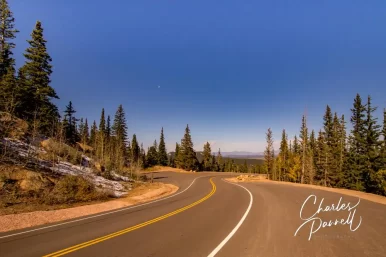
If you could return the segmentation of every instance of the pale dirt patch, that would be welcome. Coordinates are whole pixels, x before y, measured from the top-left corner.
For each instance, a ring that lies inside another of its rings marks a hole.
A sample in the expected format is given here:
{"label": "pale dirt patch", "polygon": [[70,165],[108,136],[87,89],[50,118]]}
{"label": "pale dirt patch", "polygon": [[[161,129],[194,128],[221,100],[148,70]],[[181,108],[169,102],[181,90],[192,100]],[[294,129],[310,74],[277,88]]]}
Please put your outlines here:
{"label": "pale dirt patch", "polygon": [[285,184],[293,186],[310,188],[322,190],[332,192],[343,194],[360,198],[366,200],[386,205],[386,197],[369,193],[362,192],[353,190],[337,188],[332,188],[321,186],[315,185],[301,184],[289,182],[275,181],[264,179],[258,179],[250,178],[241,180],[236,177],[232,177],[234,178],[225,178],[227,181],[235,183],[246,182],[262,183]]}
{"label": "pale dirt patch", "polygon": [[51,223],[72,219],[84,216],[112,210],[146,202],[162,197],[175,193],[178,189],[178,187],[171,184],[153,183],[151,184],[147,184],[141,185],[132,190],[126,197],[101,203],[76,207],[65,209],[46,211],[37,211],[33,212],[0,216],[0,232],[4,232],[19,229]]}

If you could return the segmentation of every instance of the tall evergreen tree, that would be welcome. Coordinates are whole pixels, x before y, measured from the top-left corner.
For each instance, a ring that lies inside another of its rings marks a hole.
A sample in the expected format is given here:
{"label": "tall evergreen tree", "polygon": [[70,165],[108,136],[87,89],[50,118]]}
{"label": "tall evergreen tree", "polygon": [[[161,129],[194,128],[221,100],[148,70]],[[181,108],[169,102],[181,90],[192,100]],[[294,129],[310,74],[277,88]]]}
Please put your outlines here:
{"label": "tall evergreen tree", "polygon": [[83,144],[87,145],[89,141],[89,130],[88,121],[86,118],[85,121],[83,128],[81,132],[82,144]]}
{"label": "tall evergreen tree", "polygon": [[180,161],[181,161],[180,165],[186,170],[193,170],[197,168],[198,161],[193,147],[193,143],[191,138],[189,125],[187,125],[185,131],[184,137],[181,141],[180,154],[179,152]]}
{"label": "tall evergreen tree", "polygon": [[68,144],[73,145],[78,141],[79,141],[79,135],[77,132],[77,120],[74,115],[76,113],[75,108],[74,110],[71,100],[68,105],[66,107],[64,118],[65,122],[62,124],[64,124],[64,128],[66,141]]}
{"label": "tall evergreen tree", "polygon": [[292,152],[296,154],[300,154],[300,147],[298,139],[296,135],[295,135],[293,144],[292,148]]}
{"label": "tall evergreen tree", "polygon": [[127,128],[125,114],[124,110],[122,105],[119,105],[114,118],[114,122],[112,128],[112,133],[115,139],[114,140],[114,153],[115,161],[114,159],[115,168],[121,169],[125,164],[127,160],[126,148],[127,138]]}
{"label": "tall evergreen tree", "polygon": [[102,108],[100,121],[99,126],[99,132],[103,134],[105,134],[106,126],[105,113],[104,108]]}
{"label": "tall evergreen tree", "polygon": [[365,147],[366,158],[365,169],[363,172],[363,177],[366,191],[371,193],[376,192],[378,187],[376,179],[376,172],[381,168],[378,164],[381,143],[380,138],[381,132],[380,130],[381,126],[377,124],[377,118],[373,116],[374,111],[376,111],[377,107],[372,107],[371,101],[371,97],[369,95],[366,107],[366,119],[364,123],[366,140]]}
{"label": "tall evergreen tree", "polygon": [[32,39],[28,41],[30,47],[26,49],[26,53],[24,55],[26,59],[25,65],[20,68],[19,75],[19,81],[21,93],[23,97],[20,104],[17,109],[17,114],[31,123],[31,122],[35,120],[39,121],[39,130],[46,135],[54,120],[55,122],[59,117],[58,108],[50,101],[54,98],[59,98],[54,90],[50,85],[50,76],[52,72],[51,58],[47,51],[46,44],[43,34],[43,29],[40,22],[38,20],[32,33]]}
{"label": "tall evergreen tree", "polygon": [[0,0],[0,82],[4,76],[9,73],[9,69],[12,69],[14,75],[14,69],[15,61],[12,56],[13,54],[12,49],[15,48],[15,44],[12,40],[16,38],[16,35],[19,31],[16,29],[14,27],[15,20],[11,11],[7,0]]}
{"label": "tall evergreen tree", "polygon": [[110,140],[111,134],[111,124],[110,115],[108,115],[107,119],[105,132],[106,136],[106,138],[107,144]]}
{"label": "tall evergreen tree", "polygon": [[203,167],[204,171],[210,171],[212,167],[212,154],[211,147],[208,141],[205,145],[204,143],[203,152]]}
{"label": "tall evergreen tree", "polygon": [[280,152],[278,158],[280,159],[280,163],[281,163],[279,172],[278,176],[278,180],[286,180],[288,169],[289,155],[288,140],[287,135],[285,130],[283,128],[282,135],[282,136],[280,144]]}
{"label": "tall evergreen tree", "polygon": [[365,117],[366,109],[359,94],[357,94],[354,100],[353,108],[351,109],[352,115],[350,120],[353,128],[352,128],[348,143],[349,143],[349,150],[348,155],[347,166],[345,169],[345,177],[346,187],[350,189],[363,190],[366,188],[363,182],[363,171],[366,167],[366,138]]}
{"label": "tall evergreen tree", "polygon": [[160,141],[158,150],[159,156],[159,164],[162,166],[166,166],[168,163],[168,157],[165,142],[163,128],[161,130]]}
{"label": "tall evergreen tree", "polygon": [[181,161],[180,150],[180,146],[177,142],[176,144],[174,158],[174,167],[179,168],[181,167]]}
{"label": "tall evergreen tree", "polygon": [[269,174],[270,179],[276,180],[277,178],[275,173],[274,175],[274,152],[273,145],[274,141],[273,140],[273,136],[271,128],[269,128],[266,134],[266,138],[267,144],[264,154],[264,156],[265,162],[264,162],[267,172],[268,176]]}
{"label": "tall evergreen tree", "polygon": [[89,144],[94,150],[94,152],[96,148],[97,132],[98,134],[97,130],[97,127],[95,119],[91,127],[90,135],[90,139]]}
{"label": "tall evergreen tree", "polygon": [[302,124],[300,133],[301,145],[301,158],[302,166],[301,179],[300,183],[304,184],[304,179],[306,175],[306,168],[309,156],[308,155],[308,130],[307,126],[306,119],[305,115],[303,115],[302,120]]}
{"label": "tall evergreen tree", "polygon": [[219,149],[217,155],[216,161],[217,163],[217,171],[222,172],[223,170],[223,160],[220,148]]}
{"label": "tall evergreen tree", "polygon": [[154,145],[149,148],[147,153],[146,160],[147,166],[154,166],[158,164],[158,156],[157,149]]}
{"label": "tall evergreen tree", "polygon": [[136,134],[134,134],[132,138],[131,147],[131,158],[133,163],[138,163],[138,162],[140,158],[140,150],[141,150],[136,137]]}
{"label": "tall evergreen tree", "polygon": [[101,159],[99,160],[104,164],[105,157],[106,143],[106,125],[104,108],[102,108],[99,126],[97,140],[98,143],[97,148],[97,157]]}

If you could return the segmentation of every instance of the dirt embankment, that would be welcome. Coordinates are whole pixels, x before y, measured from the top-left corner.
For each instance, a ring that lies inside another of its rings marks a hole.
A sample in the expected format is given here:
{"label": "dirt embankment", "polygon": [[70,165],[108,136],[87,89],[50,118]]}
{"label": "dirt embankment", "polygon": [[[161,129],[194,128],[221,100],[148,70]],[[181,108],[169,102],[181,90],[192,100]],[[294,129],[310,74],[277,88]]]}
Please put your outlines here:
{"label": "dirt embankment", "polygon": [[240,178],[240,175],[239,177],[227,178],[224,180],[235,183],[244,182],[262,183],[283,184],[292,186],[312,188],[315,189],[328,191],[356,197],[366,200],[386,205],[386,197],[378,195],[353,190],[337,188],[331,188],[322,186],[314,185],[302,184],[287,182],[267,180],[268,179],[260,179],[253,177],[246,177]]}
{"label": "dirt embankment", "polygon": [[139,186],[132,190],[126,197],[101,203],[76,207],[65,209],[46,211],[37,211],[33,212],[0,216],[0,232],[4,232],[19,229],[35,226],[51,223],[77,218],[88,215],[90,215],[112,210],[146,202],[175,193],[178,189],[178,187],[171,184],[155,183],[150,184],[146,183]]}

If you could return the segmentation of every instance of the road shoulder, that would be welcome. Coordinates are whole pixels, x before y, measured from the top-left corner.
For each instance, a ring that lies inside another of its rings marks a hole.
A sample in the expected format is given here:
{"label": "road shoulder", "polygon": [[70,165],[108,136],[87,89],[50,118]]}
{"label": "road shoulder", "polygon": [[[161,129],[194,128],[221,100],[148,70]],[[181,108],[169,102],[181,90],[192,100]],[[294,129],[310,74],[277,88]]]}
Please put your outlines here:
{"label": "road shoulder", "polygon": [[325,187],[316,185],[301,184],[288,182],[266,180],[239,180],[235,177],[231,178],[227,178],[224,180],[234,183],[257,183],[255,184],[262,183],[268,183],[282,185],[301,187],[310,188],[314,189],[327,191],[356,197],[373,202],[386,205],[386,197],[369,193],[358,191],[346,189]]}

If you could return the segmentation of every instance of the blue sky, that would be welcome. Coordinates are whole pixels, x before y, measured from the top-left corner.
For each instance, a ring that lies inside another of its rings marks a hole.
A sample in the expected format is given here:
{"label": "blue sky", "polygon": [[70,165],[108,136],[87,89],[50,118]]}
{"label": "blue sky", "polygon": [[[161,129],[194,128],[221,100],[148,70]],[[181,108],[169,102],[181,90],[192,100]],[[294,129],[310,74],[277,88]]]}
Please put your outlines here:
{"label": "blue sky", "polygon": [[16,20],[16,26],[20,31],[15,42],[18,46],[14,52],[18,67],[24,62],[22,54],[27,46],[27,41],[37,19],[42,22],[48,42],[47,46],[53,60],[52,84],[61,99],[56,102],[61,110],[71,99],[79,117],[87,117],[89,121],[98,120],[102,106],[113,117],[118,105],[122,103],[126,112],[130,138],[133,132],[146,147],[159,138],[160,128],[164,127],[168,151],[174,150],[174,144],[182,138],[186,124],[190,125],[195,148],[200,149],[205,141],[213,142],[213,150],[219,148],[223,151],[245,151],[260,152],[264,150],[266,129],[271,126],[278,145],[283,127],[291,137],[298,133],[302,114],[307,110],[309,128],[319,130],[326,104],[330,105],[333,110],[348,117],[356,93],[360,93],[364,99],[370,93],[375,105],[379,106],[377,114],[381,118],[381,111],[386,105],[386,35],[384,27],[386,23],[386,1],[333,0],[317,1],[176,1],[116,0],[107,1],[95,0],[8,0]]}

